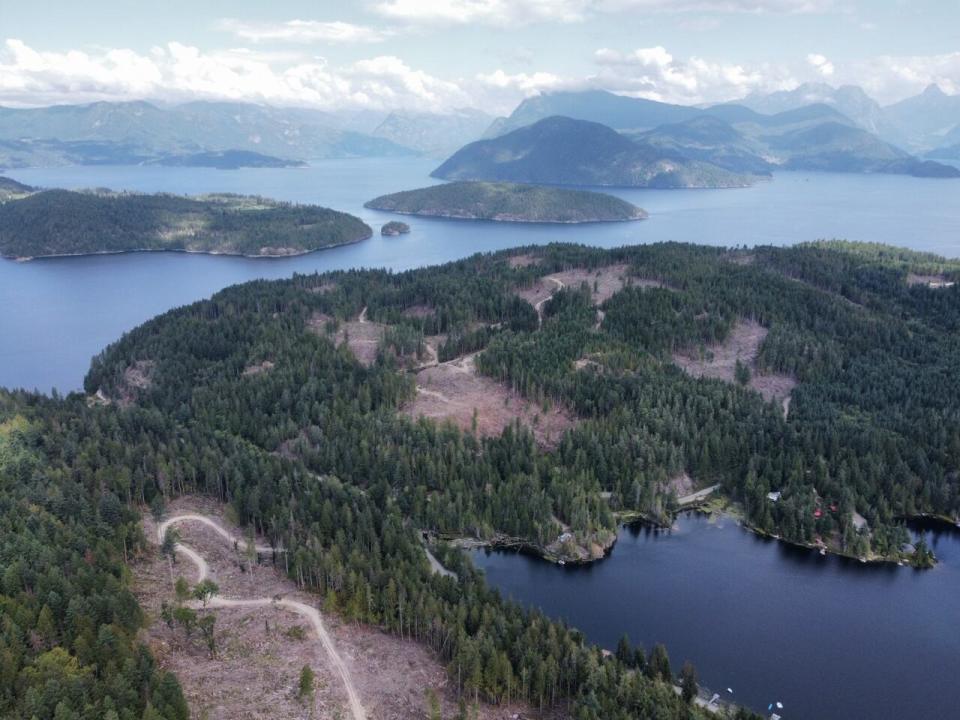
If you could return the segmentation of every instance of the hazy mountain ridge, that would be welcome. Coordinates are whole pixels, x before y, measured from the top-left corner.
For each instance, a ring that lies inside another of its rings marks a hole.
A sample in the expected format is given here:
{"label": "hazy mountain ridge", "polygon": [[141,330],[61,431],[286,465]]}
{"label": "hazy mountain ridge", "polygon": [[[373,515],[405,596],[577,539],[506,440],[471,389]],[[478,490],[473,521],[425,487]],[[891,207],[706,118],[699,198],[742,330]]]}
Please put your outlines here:
{"label": "hazy mountain ridge", "polygon": [[493,119],[492,116],[480,110],[469,108],[462,108],[449,113],[428,113],[400,110],[392,112],[373,130],[372,135],[435,157],[444,157],[466,144],[480,138]]}
{"label": "hazy mountain ridge", "polygon": [[342,128],[345,119],[314,110],[277,108],[243,103],[195,102],[164,108],[147,102],[99,103],[27,109],[0,108],[0,166],[19,166],[43,164],[94,164],[107,161],[142,162],[164,156],[220,151],[249,151],[286,160],[300,160],[414,154],[411,150],[386,139]]}
{"label": "hazy mountain ridge", "polygon": [[[825,92],[817,85],[818,94],[788,93],[777,96],[767,107],[785,107],[774,114],[764,114],[745,105],[734,103],[701,108],[678,106],[614,95],[603,91],[567,92],[543,95],[523,102],[509,118],[496,121],[488,131],[489,135],[546,111],[562,109],[573,113],[573,117],[587,116],[664,155],[665,160],[678,159],[709,164],[730,172],[768,175],[773,169],[820,170],[839,172],[880,172],[932,177],[952,177],[956,175],[952,168],[921,160],[863,128],[862,124],[845,115],[834,101],[786,107],[800,99],[822,98]],[[843,88],[838,97],[868,109],[876,105],[858,88]],[[664,117],[680,119],[660,124],[654,124]]]}

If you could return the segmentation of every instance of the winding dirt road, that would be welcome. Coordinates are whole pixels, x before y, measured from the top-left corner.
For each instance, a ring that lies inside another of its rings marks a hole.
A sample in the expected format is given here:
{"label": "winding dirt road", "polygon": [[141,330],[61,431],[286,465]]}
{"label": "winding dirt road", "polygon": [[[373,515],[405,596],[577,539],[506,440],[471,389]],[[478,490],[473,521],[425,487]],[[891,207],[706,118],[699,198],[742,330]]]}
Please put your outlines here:
{"label": "winding dirt road", "polygon": [[[366,720],[366,715],[351,677],[330,636],[317,609],[302,602],[280,598],[228,598],[215,596],[207,602],[207,607],[251,607],[278,606],[297,613],[307,619],[311,624],[332,664],[342,679],[348,698],[353,720]],[[167,519],[158,525],[158,541],[162,543],[166,531],[171,525],[182,522],[199,522],[211,528],[228,541],[235,542],[243,548],[247,547],[246,541],[237,538],[211,518],[196,514],[181,514]],[[201,555],[185,544],[178,543],[175,550],[190,559],[197,566],[197,583],[209,577],[209,567],[206,561]],[[274,550],[268,546],[255,545],[257,552],[270,552]]]}

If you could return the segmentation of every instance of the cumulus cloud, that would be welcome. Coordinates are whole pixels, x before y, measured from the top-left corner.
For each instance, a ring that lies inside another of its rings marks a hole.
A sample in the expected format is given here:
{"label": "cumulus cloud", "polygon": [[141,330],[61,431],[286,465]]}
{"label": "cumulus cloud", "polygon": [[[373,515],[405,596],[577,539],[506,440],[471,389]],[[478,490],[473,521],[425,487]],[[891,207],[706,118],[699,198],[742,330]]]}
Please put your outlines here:
{"label": "cumulus cloud", "polygon": [[773,91],[796,85],[796,80],[788,68],[764,64],[750,67],[740,64],[709,61],[695,56],[685,59],[676,58],[661,45],[624,52],[603,47],[595,52],[595,59],[602,70],[592,78],[592,84],[632,95],[662,101],[692,104],[710,102],[719,102],[739,98],[753,91]]}
{"label": "cumulus cloud", "polygon": [[244,49],[212,52],[175,42],[153,48],[147,55],[124,49],[109,49],[93,53],[77,51],[39,52],[17,39],[7,39],[0,54],[0,103],[20,106],[112,100],[149,99],[175,101],[199,99],[223,99],[326,108],[348,107],[445,109],[469,104],[470,98],[457,84],[410,67],[398,57],[380,56],[337,67],[330,66],[322,57],[298,57],[295,61],[280,63],[269,57]]}
{"label": "cumulus cloud", "polygon": [[886,55],[859,62],[853,62],[844,77],[846,81],[860,83],[867,92],[883,103],[892,102],[907,96],[918,93],[931,84],[938,84],[941,89],[949,94],[960,94],[960,51],[941,54],[922,56],[894,56]]}
{"label": "cumulus cloud", "polygon": [[409,24],[483,24],[507,27],[540,22],[580,22],[599,14],[638,11],[672,13],[713,13],[794,14],[827,12],[835,8],[834,0],[380,0],[373,7],[380,15]]}
{"label": "cumulus cloud", "polygon": [[824,55],[813,53],[807,55],[807,62],[821,74],[825,77],[829,77],[835,74],[835,66]]}

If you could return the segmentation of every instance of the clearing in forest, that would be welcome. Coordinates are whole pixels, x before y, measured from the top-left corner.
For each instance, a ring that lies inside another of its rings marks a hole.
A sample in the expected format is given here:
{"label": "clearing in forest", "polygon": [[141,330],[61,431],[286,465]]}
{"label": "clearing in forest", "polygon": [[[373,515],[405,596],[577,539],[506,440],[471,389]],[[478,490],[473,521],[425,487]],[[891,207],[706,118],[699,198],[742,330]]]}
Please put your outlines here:
{"label": "clearing in forest", "polygon": [[748,386],[761,394],[766,401],[780,400],[785,417],[788,411],[790,394],[798,382],[788,375],[759,373],[755,364],[760,346],[768,334],[768,330],[753,320],[741,320],[735,324],[724,342],[710,345],[702,355],[695,351],[675,352],[672,359],[682,369],[693,377],[705,377],[735,382],[736,365],[738,361],[751,370]]}
{"label": "clearing in forest", "polygon": [[[369,321],[366,316],[368,308],[364,307],[357,319],[353,321],[340,322],[333,339],[337,347],[345,343],[349,349],[359,362],[368,367],[374,364],[386,328],[385,324]],[[332,318],[322,313],[314,313],[308,324],[310,330],[327,337],[327,324]]]}
{"label": "clearing in forest", "polygon": [[[145,638],[162,668],[176,672],[194,717],[215,720],[249,720],[280,717],[292,719],[354,717],[341,673],[307,619],[277,603],[214,607],[218,598],[277,598],[317,609],[323,600],[317,595],[300,590],[282,573],[283,556],[277,558],[278,569],[273,568],[269,554],[261,553],[260,565],[245,555],[242,541],[237,549],[213,528],[201,522],[188,521],[175,523],[182,542],[205,560],[210,577],[220,588],[209,608],[196,610],[200,616],[210,614],[216,617],[214,658],[196,628],[189,637],[176,621],[171,629],[160,617],[161,602],[174,603],[173,577],[182,576],[193,585],[198,567],[182,552],[172,566],[153,543],[143,558],[133,566],[135,592],[149,619]],[[445,718],[456,713],[456,693],[441,664],[427,648],[411,640],[402,640],[371,627],[343,621],[333,613],[321,612],[331,644],[368,718],[419,719],[427,716],[426,689],[433,688],[442,702]],[[195,513],[205,516],[241,540],[245,536],[224,517],[224,506],[204,498],[179,498],[170,504],[166,518]],[[316,675],[313,701],[296,697],[300,672],[306,664]],[[527,708],[480,706],[480,720],[504,720]],[[145,537],[157,538],[157,524],[148,516],[143,519]],[[256,538],[256,544],[267,544],[264,538]]]}
{"label": "clearing in forest", "polygon": [[954,282],[947,280],[947,278],[941,275],[930,275],[910,273],[907,276],[906,281],[909,286],[924,285],[933,289],[939,289],[953,286]]}
{"label": "clearing in forest", "polygon": [[556,445],[565,431],[576,424],[576,418],[571,413],[555,405],[546,410],[524,398],[500,382],[478,374],[474,361],[475,355],[468,355],[462,358],[424,369],[417,376],[417,396],[402,412],[412,418],[424,417],[440,422],[449,420],[464,431],[471,431],[474,427],[480,437],[497,436],[510,424],[517,421],[531,429],[538,443],[547,447]]}

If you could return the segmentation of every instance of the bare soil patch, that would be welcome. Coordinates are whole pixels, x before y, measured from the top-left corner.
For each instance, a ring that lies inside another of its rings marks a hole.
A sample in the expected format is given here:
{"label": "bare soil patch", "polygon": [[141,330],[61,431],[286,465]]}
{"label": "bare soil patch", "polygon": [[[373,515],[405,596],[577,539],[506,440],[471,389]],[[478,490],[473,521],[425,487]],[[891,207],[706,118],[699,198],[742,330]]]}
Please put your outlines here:
{"label": "bare soil patch", "polygon": [[433,307],[426,305],[415,305],[404,309],[401,314],[405,317],[416,318],[420,319],[421,318],[433,317],[435,314],[435,310]]}
{"label": "bare soil patch", "polygon": [[476,423],[476,432],[480,437],[499,436],[508,425],[517,420],[531,429],[538,443],[546,447],[554,446],[566,431],[578,422],[572,413],[555,405],[546,410],[514,392],[504,384],[478,374],[475,367],[473,354],[463,358],[422,370],[417,376],[417,397],[402,411],[411,418],[424,417],[440,422],[449,420],[463,431],[471,431]]}
{"label": "bare soil patch", "polygon": [[259,374],[271,370],[276,365],[271,361],[265,360],[260,363],[251,365],[245,368],[243,372],[243,376],[250,376]]}
{"label": "bare soil patch", "polygon": [[[753,320],[740,320],[732,329],[727,339],[722,343],[709,346],[703,354],[693,351],[674,353],[673,360],[683,370],[694,377],[705,377],[723,380],[727,382],[735,382],[735,369],[738,361],[747,366],[752,372],[748,386],[758,392],[768,401],[778,399],[782,402],[788,398],[797,381],[790,376],[758,372],[756,365],[756,360],[760,346],[768,334],[768,330]],[[789,400],[784,408],[785,416],[789,407]]]}
{"label": "bare soil patch", "polygon": [[[356,321],[340,322],[332,339],[338,347],[345,343],[350,350],[360,363],[368,367],[374,363],[387,326],[381,323],[367,321],[364,311]],[[313,314],[308,322],[308,327],[311,331],[323,336],[329,337],[327,325],[333,319],[329,316],[319,312]]]}
{"label": "bare soil patch", "polygon": [[[351,717],[342,682],[330,665],[322,647],[302,617],[275,607],[223,608],[198,612],[216,614],[217,657],[211,658],[198,632],[188,639],[179,625],[171,629],[160,617],[160,601],[174,602],[169,562],[153,546],[133,567],[135,591],[149,618],[144,637],[162,667],[177,673],[195,720],[261,720],[265,718],[326,719]],[[425,646],[368,627],[346,622],[328,612],[323,618],[359,693],[369,720],[422,720],[429,717],[425,691],[432,688],[442,701],[444,717],[454,717],[457,705],[455,688],[448,680],[442,665]],[[214,531],[200,523],[179,523],[181,539],[207,559],[212,577],[224,597],[280,596],[320,607],[320,597],[298,589],[264,557],[260,565],[247,559]],[[217,519],[227,528],[233,527],[224,516],[224,506],[204,498],[181,498],[172,502],[167,516],[194,511]],[[502,720],[537,717],[524,706],[492,706],[480,704],[479,720]],[[302,666],[309,665],[316,675],[314,707],[295,698],[297,683]],[[197,569],[182,556],[172,568],[192,583]],[[144,531],[150,539],[157,533],[152,518],[144,517]],[[256,543],[269,544],[265,538],[256,538]]]}
{"label": "bare soil patch", "polygon": [[955,284],[942,275],[926,275],[922,274],[908,273],[906,281],[909,286],[922,285],[936,289],[950,287]]}
{"label": "bare soil patch", "polygon": [[537,256],[530,254],[521,254],[519,255],[510,256],[508,260],[510,267],[516,268],[521,267],[526,267],[540,263],[541,259]]}

